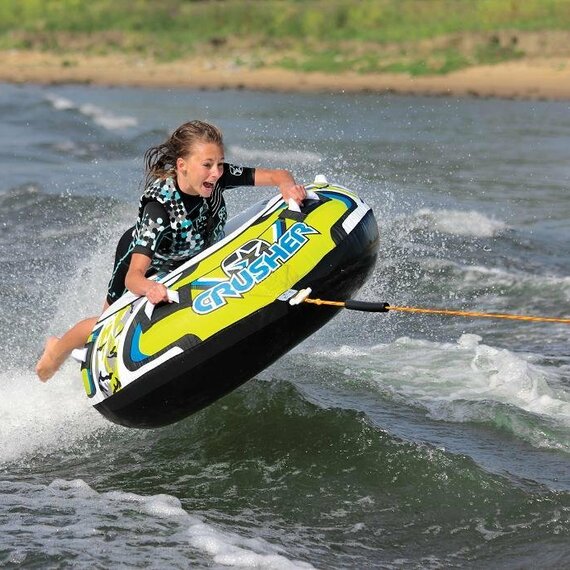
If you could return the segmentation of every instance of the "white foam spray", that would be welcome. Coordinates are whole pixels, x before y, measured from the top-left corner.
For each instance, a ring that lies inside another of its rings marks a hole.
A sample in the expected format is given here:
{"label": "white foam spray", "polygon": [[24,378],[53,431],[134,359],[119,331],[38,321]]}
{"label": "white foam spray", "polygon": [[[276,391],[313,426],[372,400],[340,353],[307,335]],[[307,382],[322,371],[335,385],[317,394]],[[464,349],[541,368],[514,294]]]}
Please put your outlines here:
{"label": "white foam spray", "polygon": [[[465,333],[454,343],[441,343],[402,337],[392,343],[366,348],[343,347],[321,352],[320,356],[338,362],[345,376],[356,377],[384,395],[407,404],[424,408],[433,419],[455,422],[477,422],[496,421],[518,426],[517,434],[526,439],[536,446],[570,451],[568,436],[570,432],[570,394],[563,387],[562,371],[532,363],[533,355],[517,353],[483,344],[480,336]],[[525,414],[533,416],[525,420]]]}
{"label": "white foam spray", "polygon": [[25,459],[30,456],[40,456],[68,449],[99,430],[108,428],[111,424],[105,421],[89,404],[81,383],[76,364],[71,362],[64,365],[58,375],[45,384],[40,382],[32,370],[9,369],[0,373],[0,463],[4,464]]}
{"label": "white foam spray", "polygon": [[[45,383],[40,382],[32,368],[22,368],[19,362],[7,362],[5,367],[0,373],[0,462],[4,463],[21,459],[27,456],[47,454],[71,447],[93,433],[103,429],[122,429],[103,419],[91,406],[84,391],[78,363],[70,359],[52,379]],[[49,284],[60,291],[56,312],[46,326],[45,335],[61,335],[71,326],[83,318],[100,314],[104,301],[106,286],[112,266],[113,251],[108,251],[108,245],[101,244],[101,249],[86,257],[76,270],[73,277],[62,282]],[[38,339],[38,357],[44,339]]]}

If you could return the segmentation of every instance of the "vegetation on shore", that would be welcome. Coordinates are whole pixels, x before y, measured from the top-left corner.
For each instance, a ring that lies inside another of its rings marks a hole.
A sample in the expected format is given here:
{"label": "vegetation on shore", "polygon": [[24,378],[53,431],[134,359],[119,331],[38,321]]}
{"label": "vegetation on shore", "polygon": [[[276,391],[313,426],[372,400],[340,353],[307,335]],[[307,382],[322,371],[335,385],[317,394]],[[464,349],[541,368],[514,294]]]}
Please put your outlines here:
{"label": "vegetation on shore", "polygon": [[208,0],[0,0],[0,49],[22,49],[45,50],[68,55],[122,53],[163,60],[193,57],[230,60],[233,64],[251,67],[276,66],[309,71],[341,72],[348,70],[364,73],[391,71],[418,74],[445,73],[472,65],[498,62],[539,53],[569,55],[570,0]]}

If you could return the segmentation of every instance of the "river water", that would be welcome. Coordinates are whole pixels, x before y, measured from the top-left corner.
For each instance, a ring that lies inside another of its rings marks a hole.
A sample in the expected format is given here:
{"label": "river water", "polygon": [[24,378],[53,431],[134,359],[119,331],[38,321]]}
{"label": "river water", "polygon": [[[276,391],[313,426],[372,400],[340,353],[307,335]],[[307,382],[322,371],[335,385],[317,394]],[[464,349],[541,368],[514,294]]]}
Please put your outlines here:
{"label": "river water", "polygon": [[[570,161],[570,116],[568,103],[382,96],[279,94],[233,91],[144,90],[82,86],[12,86],[0,84],[0,257],[2,264],[0,332],[0,565],[9,568],[367,568],[560,568],[570,566],[570,354],[568,325],[405,314],[368,314],[345,311],[308,340],[234,393],[178,424],[155,430],[131,430],[110,424],[92,408],[84,394],[77,365],[70,362],[45,386],[36,379],[32,369],[47,334],[59,334],[76,320],[100,311],[118,237],[134,220],[142,184],[142,154],[182,122],[196,117],[217,123],[225,133],[227,159],[248,166],[288,167],[300,181],[311,182],[317,173],[357,191],[374,209],[382,239],[377,267],[357,298],[399,305],[570,317]],[[243,188],[227,192],[230,215],[275,190]]]}

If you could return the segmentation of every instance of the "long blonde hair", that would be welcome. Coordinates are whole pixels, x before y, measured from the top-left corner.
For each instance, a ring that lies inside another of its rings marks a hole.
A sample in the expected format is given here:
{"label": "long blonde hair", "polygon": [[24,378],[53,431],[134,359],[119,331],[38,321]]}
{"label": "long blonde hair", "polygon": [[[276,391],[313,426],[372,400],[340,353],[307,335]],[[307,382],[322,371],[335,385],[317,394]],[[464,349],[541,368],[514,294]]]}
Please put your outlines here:
{"label": "long blonde hair", "polygon": [[223,136],[221,131],[214,125],[199,120],[195,120],[181,124],[166,141],[147,150],[144,155],[145,173],[145,187],[152,183],[156,178],[165,178],[175,175],[177,159],[187,155],[195,144],[200,142],[218,144],[223,150]]}

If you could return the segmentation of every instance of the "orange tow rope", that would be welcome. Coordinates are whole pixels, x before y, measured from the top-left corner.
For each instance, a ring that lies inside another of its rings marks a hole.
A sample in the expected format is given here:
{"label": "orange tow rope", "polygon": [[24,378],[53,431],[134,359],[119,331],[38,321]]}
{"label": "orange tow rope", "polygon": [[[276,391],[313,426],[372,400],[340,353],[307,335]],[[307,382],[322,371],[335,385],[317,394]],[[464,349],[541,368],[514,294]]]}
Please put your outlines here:
{"label": "orange tow rope", "polygon": [[430,314],[467,317],[483,318],[504,319],[522,321],[558,323],[570,324],[570,318],[562,318],[538,316],[506,314],[500,313],[489,313],[470,311],[449,310],[443,309],[424,308],[400,306],[393,306],[386,303],[370,303],[359,301],[346,300],[346,302],[322,300],[320,299],[305,298],[303,302],[319,305],[334,306],[354,310],[373,312],[379,312],[396,311],[412,313]]}

